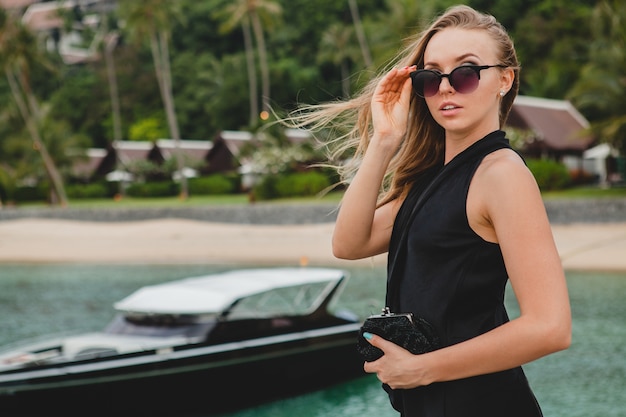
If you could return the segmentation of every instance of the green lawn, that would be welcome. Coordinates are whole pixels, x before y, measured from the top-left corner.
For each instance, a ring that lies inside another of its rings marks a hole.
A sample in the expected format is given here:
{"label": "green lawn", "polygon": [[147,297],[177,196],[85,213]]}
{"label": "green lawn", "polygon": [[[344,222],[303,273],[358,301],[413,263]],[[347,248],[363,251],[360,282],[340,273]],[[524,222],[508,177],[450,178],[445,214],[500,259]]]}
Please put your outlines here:
{"label": "green lawn", "polygon": [[[69,206],[73,208],[135,208],[158,207],[188,207],[214,205],[237,205],[250,204],[247,194],[237,194],[235,195],[192,196],[184,201],[177,197],[147,198],[124,197],[120,200],[108,199],[74,199],[70,200]],[[321,197],[296,198],[286,199],[280,199],[261,202],[270,204],[325,203],[339,203],[342,193],[338,192],[333,192]],[[18,205],[21,207],[43,207],[47,205],[42,203],[26,203]]]}
{"label": "green lawn", "polygon": [[617,187],[605,189],[597,187],[576,187],[564,190],[543,192],[542,194],[545,199],[555,199],[578,198],[626,198],[626,187]]}
{"label": "green lawn", "polygon": [[[74,199],[70,201],[70,207],[77,208],[135,208],[158,207],[186,207],[216,205],[231,205],[250,204],[247,194],[238,194],[236,195],[199,196],[192,196],[185,201],[175,197],[151,198],[141,198],[125,197],[118,201],[111,199]],[[565,190],[542,192],[544,199],[599,198],[626,198],[626,187],[618,187],[607,189],[595,187],[578,187]],[[261,202],[265,204],[331,203],[339,204],[343,192],[332,192],[320,197],[281,199]],[[22,207],[45,207],[45,203],[27,203],[18,205]]]}

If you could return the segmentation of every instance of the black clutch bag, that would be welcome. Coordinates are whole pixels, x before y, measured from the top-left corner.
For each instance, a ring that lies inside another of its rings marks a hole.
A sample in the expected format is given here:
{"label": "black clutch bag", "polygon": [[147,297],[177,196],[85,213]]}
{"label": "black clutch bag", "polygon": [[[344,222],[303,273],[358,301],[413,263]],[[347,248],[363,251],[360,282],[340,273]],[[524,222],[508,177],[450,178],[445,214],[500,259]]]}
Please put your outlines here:
{"label": "black clutch bag", "polygon": [[437,349],[439,345],[439,340],[431,324],[422,318],[416,317],[411,313],[405,313],[399,314],[391,313],[387,306],[380,315],[374,315],[367,318],[360,330],[358,339],[357,348],[358,353],[368,362],[372,362],[383,356],[383,351],[372,345],[363,337],[363,333],[368,332],[379,336],[405,349],[414,354],[421,354],[432,351]]}

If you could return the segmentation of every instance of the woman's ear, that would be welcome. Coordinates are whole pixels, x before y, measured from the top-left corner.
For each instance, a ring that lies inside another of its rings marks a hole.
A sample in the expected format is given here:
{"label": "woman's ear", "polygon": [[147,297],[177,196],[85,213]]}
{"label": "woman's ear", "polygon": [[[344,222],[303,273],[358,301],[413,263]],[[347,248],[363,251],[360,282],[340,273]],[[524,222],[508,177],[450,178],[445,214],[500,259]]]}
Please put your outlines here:
{"label": "woman's ear", "polygon": [[515,73],[513,69],[509,67],[510,68],[506,68],[501,71],[501,78],[500,91],[504,91],[506,95],[511,88],[513,84],[513,82],[515,78]]}

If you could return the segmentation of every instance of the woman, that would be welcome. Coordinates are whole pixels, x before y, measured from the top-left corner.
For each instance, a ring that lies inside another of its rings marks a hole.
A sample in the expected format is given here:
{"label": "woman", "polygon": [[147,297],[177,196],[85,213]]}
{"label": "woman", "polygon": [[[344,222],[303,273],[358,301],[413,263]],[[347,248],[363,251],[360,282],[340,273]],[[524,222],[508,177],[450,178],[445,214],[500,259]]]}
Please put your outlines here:
{"label": "woman", "polygon": [[[394,68],[372,82],[362,95],[349,101],[314,107],[302,118],[315,128],[355,118],[356,122],[345,138],[360,139],[353,161],[358,161],[339,211],[332,242],[335,256],[352,260],[389,252],[389,263],[394,262],[390,285],[397,290],[386,298],[394,311],[415,313],[433,324],[443,347],[427,354],[415,355],[373,333],[364,335],[371,344],[385,352],[379,360],[364,363],[364,371],[376,374],[390,394],[393,406],[404,416],[477,416],[482,417],[541,416],[540,410],[522,372],[520,365],[568,347],[571,339],[571,316],[565,279],[537,184],[521,158],[510,148],[501,129],[513,103],[519,84],[519,68],[513,44],[503,27],[494,18],[462,5],[449,9],[407,47]],[[457,158],[466,158],[435,187],[416,213],[406,220],[417,198],[434,176]],[[520,316],[509,321],[503,303],[504,286],[509,278],[520,307]],[[406,229],[406,248],[396,242]]]}

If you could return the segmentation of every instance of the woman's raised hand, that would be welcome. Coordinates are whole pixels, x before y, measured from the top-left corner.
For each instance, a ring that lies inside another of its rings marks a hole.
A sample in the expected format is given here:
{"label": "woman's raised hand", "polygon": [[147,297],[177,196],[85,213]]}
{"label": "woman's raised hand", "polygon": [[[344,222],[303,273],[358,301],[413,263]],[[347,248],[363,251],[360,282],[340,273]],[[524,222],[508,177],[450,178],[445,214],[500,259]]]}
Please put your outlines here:
{"label": "woman's raised hand", "polygon": [[403,137],[406,131],[410,99],[412,91],[411,82],[409,74],[415,70],[416,66],[404,67],[406,68],[393,69],[384,76],[375,89],[371,104],[372,118],[374,131],[374,135],[384,140],[388,139],[397,142]]}

